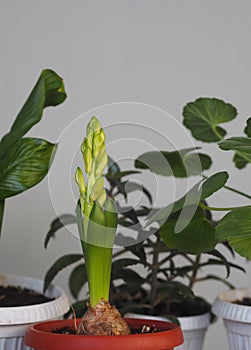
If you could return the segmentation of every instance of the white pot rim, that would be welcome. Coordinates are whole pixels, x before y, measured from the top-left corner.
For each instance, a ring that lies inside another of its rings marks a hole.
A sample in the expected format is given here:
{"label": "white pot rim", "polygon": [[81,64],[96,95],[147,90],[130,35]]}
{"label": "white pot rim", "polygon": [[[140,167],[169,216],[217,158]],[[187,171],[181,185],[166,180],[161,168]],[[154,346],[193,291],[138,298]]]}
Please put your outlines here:
{"label": "white pot rim", "polygon": [[[66,295],[63,290],[59,287],[51,285],[46,292],[46,296],[56,299],[45,303],[26,306],[12,307],[0,307],[0,325],[10,325],[27,324],[37,322],[54,318],[61,316],[69,310],[70,304]],[[43,281],[38,279],[30,278],[32,277],[9,275],[0,275],[0,285],[10,285],[19,286],[32,289],[39,292],[43,292]]]}
{"label": "white pot rim", "polygon": [[240,322],[251,323],[251,307],[249,306],[241,305],[233,303],[233,301],[238,300],[244,297],[251,297],[251,288],[240,288],[231,290],[222,293],[216,298],[213,304],[212,309],[213,313],[225,319],[231,320],[235,320]]}

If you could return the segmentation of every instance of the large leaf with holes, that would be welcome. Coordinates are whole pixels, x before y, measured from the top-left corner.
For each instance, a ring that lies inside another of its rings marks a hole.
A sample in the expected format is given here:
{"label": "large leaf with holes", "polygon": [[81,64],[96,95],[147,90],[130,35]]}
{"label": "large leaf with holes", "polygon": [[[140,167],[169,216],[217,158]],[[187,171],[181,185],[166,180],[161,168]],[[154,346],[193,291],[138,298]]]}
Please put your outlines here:
{"label": "large leaf with holes", "polygon": [[179,211],[169,216],[168,220],[161,226],[160,230],[160,234],[165,244],[170,248],[177,249],[182,252],[193,254],[198,254],[210,251],[215,247],[216,243],[215,234],[215,230],[212,226],[210,222],[205,218],[204,212],[199,206],[194,215],[186,224],[182,231],[177,232],[177,228],[179,224],[183,225],[179,221],[186,220],[186,218],[182,218]]}
{"label": "large leaf with holes", "polygon": [[209,197],[223,187],[228,180],[228,176],[227,172],[219,172],[214,174],[205,180],[204,182],[200,182],[196,184],[182,197],[178,200],[159,210],[149,217],[147,224],[148,225],[152,224],[153,222],[157,222],[161,225],[166,221],[171,214],[181,210],[183,208],[193,206],[198,206],[199,202]]}
{"label": "large leaf with holes", "polygon": [[227,241],[237,253],[246,258],[251,260],[251,205],[246,207],[242,207],[233,210],[224,216],[219,222],[216,227],[216,237],[219,242]]}
{"label": "large leaf with holes", "polygon": [[193,175],[199,175],[205,170],[209,169],[212,163],[210,157],[197,151],[197,148],[193,148],[183,149],[182,150],[169,152],[167,151],[155,151],[147,152],[139,156],[135,161],[135,167],[142,169],[147,169],[154,173],[164,176],[187,177]]}
{"label": "large leaf with holes", "polygon": [[184,124],[192,133],[193,137],[200,141],[209,142],[216,142],[222,139],[226,135],[226,131],[218,125],[231,121],[237,116],[237,111],[235,107],[230,104],[218,99],[214,98],[200,98],[192,102],[188,103],[183,110]]}
{"label": "large leaf with holes", "polygon": [[0,199],[4,199],[18,194],[34,186],[44,178],[48,171],[56,150],[56,145],[41,139],[29,138],[21,138],[6,152],[5,156],[0,164]]}

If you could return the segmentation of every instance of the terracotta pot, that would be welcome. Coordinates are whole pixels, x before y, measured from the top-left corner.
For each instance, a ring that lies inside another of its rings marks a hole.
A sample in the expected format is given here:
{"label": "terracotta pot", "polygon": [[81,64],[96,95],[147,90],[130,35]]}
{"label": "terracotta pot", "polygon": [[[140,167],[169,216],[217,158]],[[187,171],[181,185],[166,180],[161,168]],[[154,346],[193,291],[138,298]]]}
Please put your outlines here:
{"label": "terracotta pot", "polygon": [[[63,316],[69,309],[69,302],[65,294],[61,288],[53,286],[51,286],[45,295],[55,299],[45,303],[27,306],[11,307],[0,307],[0,350],[27,350],[31,349],[24,345],[23,341],[26,330],[30,325],[36,322],[59,318]],[[22,276],[0,275],[0,284],[5,285],[18,286],[31,289],[36,291],[42,293],[43,289],[43,282],[44,281]]]}
{"label": "terracotta pot", "polygon": [[[80,335],[82,336],[51,333],[51,331],[57,328],[71,326],[69,327],[74,327],[74,320],[61,320],[57,321],[53,321],[38,323],[28,328],[25,338],[25,344],[37,350],[53,350],[57,349],[64,350],[81,350],[85,349],[90,350],[126,350],[130,349],[137,350],[171,350],[175,347],[183,343],[183,336],[179,326],[170,322],[154,321],[154,324],[161,332],[117,336],[90,336]],[[146,325],[153,325],[153,321],[149,320],[135,319],[130,319],[126,319],[129,326],[136,329]]]}
{"label": "terracotta pot", "polygon": [[[184,338],[184,343],[177,348],[177,350],[201,350],[203,347],[204,340],[207,329],[210,323],[210,313],[206,313],[197,316],[183,317],[177,317],[178,321],[180,322],[180,326],[182,330]],[[125,317],[136,318],[147,318],[153,320],[158,320],[167,321],[167,318],[158,316],[149,316],[132,313],[127,313]]]}

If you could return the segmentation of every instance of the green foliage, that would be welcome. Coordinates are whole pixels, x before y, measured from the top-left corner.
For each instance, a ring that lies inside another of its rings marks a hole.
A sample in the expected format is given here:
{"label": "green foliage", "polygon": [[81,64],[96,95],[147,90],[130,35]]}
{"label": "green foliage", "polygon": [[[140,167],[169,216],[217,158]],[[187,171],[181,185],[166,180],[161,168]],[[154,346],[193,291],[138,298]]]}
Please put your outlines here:
{"label": "green foliage", "polygon": [[38,80],[24,105],[14,121],[10,130],[0,141],[0,198],[1,202],[0,219],[0,231],[4,212],[4,202],[6,198],[16,195],[25,191],[39,183],[46,175],[49,169],[56,150],[56,145],[42,139],[34,138],[24,138],[24,135],[35,125],[41,120],[43,113],[43,109],[49,106],[56,106],[62,103],[66,97],[63,81],[56,73],[51,70],[43,70]]}
{"label": "green foliage", "polygon": [[211,165],[211,161],[210,157],[204,154],[197,152],[197,148],[190,148],[186,149],[183,149],[179,151],[167,152],[169,151],[154,151],[145,153],[139,156],[135,161],[135,167],[141,169],[148,169],[152,172],[164,176],[187,177],[193,175],[198,175],[202,173],[202,171],[209,169]]}
{"label": "green foliage", "polygon": [[184,107],[183,112],[184,119],[183,121],[184,125],[191,131],[194,138],[201,141],[208,142],[215,142],[219,141],[226,135],[226,131],[218,125],[231,121],[237,116],[237,109],[230,104],[218,99],[214,98],[200,98],[195,101],[189,103]]}

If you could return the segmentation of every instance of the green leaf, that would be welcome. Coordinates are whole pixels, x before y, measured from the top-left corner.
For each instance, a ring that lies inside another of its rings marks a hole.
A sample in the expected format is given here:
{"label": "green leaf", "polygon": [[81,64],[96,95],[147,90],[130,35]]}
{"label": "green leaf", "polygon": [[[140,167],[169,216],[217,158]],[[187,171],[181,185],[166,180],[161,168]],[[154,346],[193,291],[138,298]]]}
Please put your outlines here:
{"label": "green leaf", "polygon": [[[64,316],[65,319],[68,319],[71,315],[75,318],[76,315],[76,318],[82,318],[85,313],[87,310],[87,301],[89,300],[81,300],[72,304],[70,309]],[[74,313],[73,315],[73,311],[74,309]]]}
{"label": "green leaf", "polygon": [[46,291],[49,286],[58,273],[63,269],[72,264],[82,259],[83,257],[83,255],[79,254],[68,254],[66,255],[65,255],[56,260],[46,273],[44,280],[44,291]]}
{"label": "green leaf", "polygon": [[59,216],[51,222],[49,231],[47,232],[44,244],[44,246],[45,250],[48,246],[49,241],[53,238],[55,238],[55,233],[59,230],[67,225],[73,224],[76,223],[76,216],[69,214],[63,214]]}
{"label": "green leaf", "polygon": [[36,124],[41,120],[44,108],[48,106],[55,106],[61,103],[65,100],[66,96],[63,81],[54,71],[50,70],[43,70],[36,84],[28,98],[23,107],[16,118],[13,124],[9,133],[4,136],[0,143],[0,158],[1,160],[6,157],[5,154],[15,142],[21,138]]}
{"label": "green leaf", "polygon": [[112,265],[112,276],[114,273],[114,275],[118,273],[123,269],[129,266],[135,265],[141,262],[140,261],[140,260],[133,259],[129,258],[125,258],[123,259],[119,259],[114,261]]}
{"label": "green leaf", "polygon": [[251,117],[247,120],[247,124],[244,130],[245,134],[249,137],[251,137]]}
{"label": "green leaf", "polygon": [[119,192],[124,194],[124,195],[127,200],[127,195],[130,193],[137,191],[143,192],[146,196],[151,204],[152,204],[152,198],[151,194],[147,189],[147,188],[140,184],[136,182],[130,181],[120,182],[120,187]]}
{"label": "green leaf", "polygon": [[197,208],[196,212],[190,221],[185,227],[182,231],[177,233],[177,226],[180,220],[186,220],[186,218],[182,219],[180,216],[180,212],[170,215],[168,219],[160,229],[160,235],[166,245],[170,248],[177,249],[182,252],[193,254],[198,254],[207,252],[214,249],[216,243],[215,234],[215,229],[211,225],[207,219],[205,218],[203,210],[201,208]]}
{"label": "green leaf", "polygon": [[2,199],[16,195],[34,186],[42,180],[46,175],[48,171],[56,150],[56,145],[41,139],[24,138],[17,141],[11,148],[7,150],[4,158],[0,164],[0,199]]}
{"label": "green leaf", "polygon": [[191,131],[194,138],[201,141],[208,142],[216,142],[222,139],[226,134],[226,132],[223,128],[219,127],[219,124],[231,121],[236,117],[237,111],[235,107],[230,104],[218,99],[214,98],[200,98],[195,101],[189,103],[183,108],[184,125]]}
{"label": "green leaf", "polygon": [[245,206],[247,207],[242,207],[233,210],[224,216],[219,222],[216,227],[216,237],[219,242],[227,241],[236,252],[247,259],[251,260],[251,206]]}
{"label": "green leaf", "polygon": [[219,147],[223,150],[227,150],[225,151],[231,150],[236,151],[235,158],[234,156],[234,161],[237,167],[241,169],[241,168],[245,167],[246,164],[251,162],[251,138],[247,137],[233,137],[220,142],[219,143]]}
{"label": "green leaf", "polygon": [[76,266],[71,273],[69,279],[69,288],[72,295],[76,300],[82,288],[87,282],[87,276],[86,271],[85,264],[81,264],[77,266]]}
{"label": "green leaf", "polygon": [[193,186],[185,195],[178,200],[172,203],[156,212],[151,216],[149,218],[147,224],[148,226],[154,222],[158,222],[162,224],[167,220],[170,214],[175,213],[179,211],[183,208],[191,206],[197,206],[203,200],[209,197],[223,187],[227,181],[228,177],[227,172],[219,172],[214,174],[202,182],[201,181]]}
{"label": "green leaf", "polygon": [[165,151],[157,151],[147,152],[139,156],[135,161],[135,167],[142,169],[148,169],[152,172],[160,175],[165,176],[185,177],[193,175],[198,175],[205,170],[209,169],[211,165],[211,159],[209,156],[197,152],[197,148],[193,148],[183,149],[182,150],[169,152]]}

